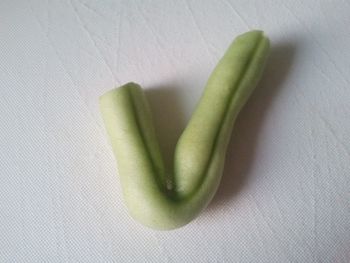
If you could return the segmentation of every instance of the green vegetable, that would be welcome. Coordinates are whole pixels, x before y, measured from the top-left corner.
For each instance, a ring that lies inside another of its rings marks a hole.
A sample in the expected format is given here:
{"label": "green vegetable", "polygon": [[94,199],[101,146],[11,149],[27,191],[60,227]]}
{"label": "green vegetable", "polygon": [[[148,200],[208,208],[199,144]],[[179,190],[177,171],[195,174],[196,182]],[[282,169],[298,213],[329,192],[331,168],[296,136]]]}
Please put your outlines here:
{"label": "green vegetable", "polygon": [[176,147],[173,174],[167,175],[153,126],[151,112],[145,96],[140,86],[134,83],[129,83],[108,92],[100,97],[100,107],[107,131],[109,135],[116,158],[125,200],[131,216],[143,224],[156,229],[172,229],[185,225],[195,218],[209,203],[217,190],[222,174],[227,146],[235,119],[256,85],[262,72],[269,50],[269,41],[261,31],[251,31],[237,37],[218,64],[209,79],[204,92],[187,127],[181,136]]}

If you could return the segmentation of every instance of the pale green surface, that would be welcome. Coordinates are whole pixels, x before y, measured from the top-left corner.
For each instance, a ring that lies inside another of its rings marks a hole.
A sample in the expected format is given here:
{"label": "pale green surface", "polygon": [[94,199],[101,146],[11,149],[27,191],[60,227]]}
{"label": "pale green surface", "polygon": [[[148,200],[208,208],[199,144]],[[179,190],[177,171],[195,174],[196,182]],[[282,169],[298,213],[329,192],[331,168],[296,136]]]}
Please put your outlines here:
{"label": "pale green surface", "polygon": [[187,127],[181,136],[175,150],[174,171],[173,175],[167,175],[152,122],[151,112],[144,94],[140,86],[134,83],[129,83],[119,88],[110,91],[100,97],[100,107],[117,161],[125,200],[130,213],[135,219],[147,226],[158,229],[173,229],[186,224],[196,217],[207,205],[215,194],[221,178],[227,147],[234,122],[240,110],[253,90],[262,72],[269,49],[269,41],[261,31],[251,31],[237,37],[228,49],[224,56],[220,61],[209,79],[204,92]]}

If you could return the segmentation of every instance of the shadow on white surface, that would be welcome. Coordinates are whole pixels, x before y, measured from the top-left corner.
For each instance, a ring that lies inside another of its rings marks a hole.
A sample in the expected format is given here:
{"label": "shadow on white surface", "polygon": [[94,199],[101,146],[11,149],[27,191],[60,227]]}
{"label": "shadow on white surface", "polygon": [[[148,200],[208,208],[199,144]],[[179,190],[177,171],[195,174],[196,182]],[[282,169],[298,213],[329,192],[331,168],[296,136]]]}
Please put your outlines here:
{"label": "shadow on white surface", "polygon": [[213,200],[209,206],[209,211],[221,207],[241,191],[244,187],[250,176],[250,170],[255,160],[255,151],[259,142],[259,134],[270,107],[278,94],[284,88],[284,84],[291,70],[297,46],[294,41],[289,43],[278,43],[272,46],[271,53],[261,80],[258,85],[252,96],[240,113],[234,127],[232,136],[228,148],[223,176],[218,190]]}
{"label": "shadow on white surface", "polygon": [[174,151],[177,142],[186,124],[183,102],[181,91],[183,90],[174,85],[165,82],[165,84],[144,89],[146,95],[150,105],[154,122],[155,128],[166,167],[170,173],[173,169]]}

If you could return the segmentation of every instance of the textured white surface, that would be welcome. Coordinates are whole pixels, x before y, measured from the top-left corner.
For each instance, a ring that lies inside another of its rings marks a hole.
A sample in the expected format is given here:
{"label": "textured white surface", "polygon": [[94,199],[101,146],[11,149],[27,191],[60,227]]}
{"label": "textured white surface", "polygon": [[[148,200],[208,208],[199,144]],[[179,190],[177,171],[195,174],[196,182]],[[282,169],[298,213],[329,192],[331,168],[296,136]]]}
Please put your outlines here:
{"label": "textured white surface", "polygon": [[[197,1],[93,1],[89,0],[53,1],[2,1],[0,8],[0,262],[350,262],[350,179],[349,175],[350,143],[350,2],[346,0],[334,1],[247,1],[243,0]],[[98,109],[98,96],[115,86],[130,81],[138,82],[147,90],[164,152],[169,153],[190,115],[212,69],[235,35],[253,28],[263,29],[272,41],[272,52],[262,81],[238,120],[228,154],[223,182],[212,204],[198,219],[181,229],[169,232],[159,232],[147,229],[130,219],[124,206],[114,158],[107,140]]]}

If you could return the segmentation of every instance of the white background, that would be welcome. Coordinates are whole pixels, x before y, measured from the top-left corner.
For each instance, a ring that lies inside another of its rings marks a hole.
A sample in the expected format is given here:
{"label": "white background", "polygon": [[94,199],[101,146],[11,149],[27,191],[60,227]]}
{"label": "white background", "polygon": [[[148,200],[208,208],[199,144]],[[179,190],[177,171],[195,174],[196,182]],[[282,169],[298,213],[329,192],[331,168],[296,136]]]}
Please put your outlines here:
{"label": "white background", "polygon": [[[346,0],[329,1],[255,1],[237,0],[201,1],[130,1],[54,0],[6,1],[0,1],[0,262],[345,262],[350,262],[350,29],[350,2]],[[111,88],[129,81],[138,82],[147,90],[163,150],[170,160],[173,146],[189,118],[211,71],[234,37],[250,29],[262,29],[271,38],[272,50],[262,81],[238,119],[229,148],[222,184],[212,204],[195,221],[180,229],[168,232],[153,231],[138,224],[129,217],[123,202],[115,163],[98,109],[98,97]]]}

